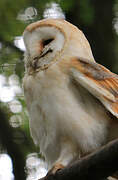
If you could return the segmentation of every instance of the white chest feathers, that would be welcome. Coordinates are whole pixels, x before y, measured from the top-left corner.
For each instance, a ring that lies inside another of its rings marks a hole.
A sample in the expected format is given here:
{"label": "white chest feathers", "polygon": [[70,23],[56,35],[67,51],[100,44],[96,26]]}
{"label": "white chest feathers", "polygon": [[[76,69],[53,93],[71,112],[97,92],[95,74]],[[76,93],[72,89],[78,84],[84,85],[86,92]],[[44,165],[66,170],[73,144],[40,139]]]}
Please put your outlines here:
{"label": "white chest feathers", "polygon": [[[105,120],[107,116],[103,110],[103,107],[99,103],[99,110],[97,114],[95,112],[91,107],[94,103],[94,109],[98,107],[98,101],[91,95],[83,88],[81,86],[77,89],[75,84],[63,74],[63,79],[62,74],[55,65],[51,69],[46,71],[42,71],[38,73],[34,76],[25,76],[24,81],[24,91],[30,117],[30,127],[32,136],[36,144],[40,145],[40,149],[47,161],[50,167],[54,163],[59,159],[66,165],[70,162],[77,156],[79,159],[80,154],[87,153],[100,146],[106,139],[106,133],[107,121]],[[88,100],[85,99],[87,92],[88,94]]]}

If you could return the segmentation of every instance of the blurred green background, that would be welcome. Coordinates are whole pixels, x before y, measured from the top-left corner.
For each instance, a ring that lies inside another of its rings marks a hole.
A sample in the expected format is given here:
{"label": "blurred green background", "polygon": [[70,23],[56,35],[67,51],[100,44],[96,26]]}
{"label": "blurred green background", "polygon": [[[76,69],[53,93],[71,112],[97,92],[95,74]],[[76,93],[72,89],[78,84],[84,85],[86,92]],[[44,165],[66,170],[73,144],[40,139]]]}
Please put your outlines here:
{"label": "blurred green background", "polygon": [[[22,79],[24,75],[24,69],[23,56],[25,49],[22,38],[22,34],[26,26],[31,23],[44,18],[64,18],[68,21],[77,26],[82,30],[89,41],[96,61],[105,66],[114,72],[118,74],[118,0],[114,0],[110,1],[106,0],[101,1],[89,0],[27,0],[21,0],[17,1],[9,0],[0,0],[0,180],[14,180],[12,179],[21,180],[34,180],[42,174],[46,172],[44,162],[40,159],[39,148],[34,145],[30,136],[28,119],[28,115],[24,99],[22,87]],[[5,168],[3,169],[1,171],[1,167],[3,168],[3,159]],[[8,167],[8,162],[9,160],[10,167]],[[7,158],[6,162],[4,158]]]}

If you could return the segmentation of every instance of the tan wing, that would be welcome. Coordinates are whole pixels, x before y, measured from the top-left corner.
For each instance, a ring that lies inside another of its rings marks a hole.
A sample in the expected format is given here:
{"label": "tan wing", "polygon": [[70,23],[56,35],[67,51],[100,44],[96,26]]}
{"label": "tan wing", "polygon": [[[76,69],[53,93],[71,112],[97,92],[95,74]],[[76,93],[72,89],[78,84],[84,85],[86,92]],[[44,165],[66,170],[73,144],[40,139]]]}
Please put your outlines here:
{"label": "tan wing", "polygon": [[118,118],[118,75],[117,75],[113,73],[103,66],[95,62],[90,62],[92,61],[80,58],[73,58],[71,62],[71,67],[72,77],[80,84],[84,87],[92,94],[101,101],[104,106],[115,116]]}

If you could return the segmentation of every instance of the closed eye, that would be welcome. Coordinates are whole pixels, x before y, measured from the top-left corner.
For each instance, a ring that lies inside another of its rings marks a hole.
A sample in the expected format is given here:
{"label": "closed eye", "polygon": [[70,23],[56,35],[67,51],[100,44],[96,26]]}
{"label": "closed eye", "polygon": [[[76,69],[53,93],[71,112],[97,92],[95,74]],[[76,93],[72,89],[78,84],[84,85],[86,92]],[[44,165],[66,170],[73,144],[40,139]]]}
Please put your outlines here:
{"label": "closed eye", "polygon": [[50,39],[44,40],[43,43],[43,47],[47,45],[55,39],[51,38]]}

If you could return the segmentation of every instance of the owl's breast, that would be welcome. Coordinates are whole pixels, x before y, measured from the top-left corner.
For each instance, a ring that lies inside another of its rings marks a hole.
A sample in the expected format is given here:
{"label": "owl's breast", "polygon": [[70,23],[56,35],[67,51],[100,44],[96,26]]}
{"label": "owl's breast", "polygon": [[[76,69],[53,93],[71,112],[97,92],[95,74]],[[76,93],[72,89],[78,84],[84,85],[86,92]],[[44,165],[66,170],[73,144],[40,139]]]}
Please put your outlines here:
{"label": "owl's breast", "polygon": [[58,69],[53,70],[53,71],[49,69],[48,71],[41,71],[34,75],[35,76],[29,75],[25,75],[23,83],[25,97],[29,113],[30,119],[30,126],[31,132],[33,139],[36,144],[40,144],[40,148],[42,152],[47,158],[48,155],[48,161],[50,158],[52,162],[52,160],[57,158],[60,150],[60,141],[62,133],[61,133],[64,122],[63,118],[64,114],[64,106],[68,106],[67,97],[68,90],[67,88],[69,79],[65,76],[62,79],[62,74],[60,73]]}
{"label": "owl's breast", "polygon": [[106,136],[107,132],[106,130],[107,124],[107,120],[108,118],[104,109],[94,97],[86,90],[80,86],[78,87],[70,81],[66,75],[61,73],[58,68],[56,70],[56,64],[55,67],[46,71],[42,71],[38,72],[35,76],[31,76],[26,75],[24,79],[24,92],[27,105],[30,117],[30,127],[32,136],[36,144],[40,144],[40,148],[44,155],[47,159],[47,161],[54,161],[59,155],[63,139],[68,139],[75,147],[80,149],[84,152],[89,152],[98,147],[106,140]]}

